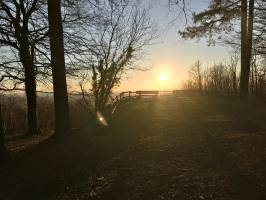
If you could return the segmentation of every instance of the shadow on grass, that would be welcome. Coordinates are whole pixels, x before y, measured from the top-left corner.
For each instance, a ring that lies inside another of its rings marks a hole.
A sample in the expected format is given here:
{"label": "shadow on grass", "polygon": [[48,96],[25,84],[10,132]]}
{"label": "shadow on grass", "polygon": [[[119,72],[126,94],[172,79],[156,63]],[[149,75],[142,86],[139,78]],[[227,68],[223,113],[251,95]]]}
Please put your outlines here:
{"label": "shadow on grass", "polygon": [[[250,179],[250,174],[244,175],[251,169],[265,178],[265,165],[259,166],[265,159],[265,151],[257,151],[265,144],[265,135],[261,134],[265,129],[265,110],[262,106],[251,102],[243,103],[235,99],[202,97],[170,98],[142,99],[122,104],[115,113],[109,127],[97,129],[91,121],[81,130],[76,130],[69,134],[63,134],[25,151],[13,155],[13,162],[0,171],[1,180],[0,187],[0,199],[33,199],[44,200],[52,198],[59,189],[63,195],[70,195],[60,199],[72,199],[71,190],[82,186],[85,191],[88,190],[88,178],[94,174],[100,174],[107,175],[114,170],[117,174],[116,181],[110,191],[102,194],[109,200],[112,193],[116,199],[124,199],[123,194],[127,197],[132,197],[139,188],[143,190],[138,199],[147,199],[151,193],[158,199],[162,193],[167,197],[169,188],[180,195],[180,199],[185,199],[186,195],[192,199],[198,199],[201,192],[207,195],[205,187],[211,195],[222,196],[217,199],[232,199],[233,195],[237,195],[235,199],[248,199],[252,193],[248,186],[239,182],[252,181],[256,187],[266,182],[255,178]],[[101,166],[117,157],[116,163],[108,165],[103,172]],[[212,176],[217,177],[217,186],[208,186]],[[258,194],[254,199],[259,199],[266,193],[259,189]],[[199,177],[197,190],[193,189],[195,185],[195,177]],[[77,195],[82,195],[78,193],[83,190],[77,189]],[[202,179],[204,188],[199,184]],[[154,184],[154,188],[150,188],[149,184]],[[172,177],[180,177],[173,181]],[[133,143],[133,148],[129,148]]]}
{"label": "shadow on grass", "polygon": [[108,161],[127,149],[128,146],[136,140],[140,132],[140,127],[135,125],[144,117],[148,107],[144,106],[142,111],[135,115],[130,112],[132,108],[132,103],[126,103],[120,106],[127,109],[118,109],[114,115],[111,123],[109,127],[96,128],[97,126],[89,121],[87,125],[82,129],[73,131],[69,134],[64,134],[51,138],[31,148],[12,155],[12,160],[0,170],[1,183],[0,184],[0,199],[32,199],[45,200],[49,199],[58,188],[67,185],[75,180],[79,177],[85,176],[94,171],[104,162]]}

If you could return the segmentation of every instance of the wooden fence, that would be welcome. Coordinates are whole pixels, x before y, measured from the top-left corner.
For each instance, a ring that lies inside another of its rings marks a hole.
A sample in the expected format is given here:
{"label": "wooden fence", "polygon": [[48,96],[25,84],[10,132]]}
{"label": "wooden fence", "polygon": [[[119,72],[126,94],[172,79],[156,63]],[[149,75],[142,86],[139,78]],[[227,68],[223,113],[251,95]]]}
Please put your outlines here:
{"label": "wooden fence", "polygon": [[112,103],[110,104],[116,105],[121,102],[128,99],[131,99],[145,97],[151,97],[164,96],[168,96],[175,95],[177,94],[177,90],[167,91],[149,90],[141,90],[137,91],[127,91],[119,93],[116,97],[112,99]]}

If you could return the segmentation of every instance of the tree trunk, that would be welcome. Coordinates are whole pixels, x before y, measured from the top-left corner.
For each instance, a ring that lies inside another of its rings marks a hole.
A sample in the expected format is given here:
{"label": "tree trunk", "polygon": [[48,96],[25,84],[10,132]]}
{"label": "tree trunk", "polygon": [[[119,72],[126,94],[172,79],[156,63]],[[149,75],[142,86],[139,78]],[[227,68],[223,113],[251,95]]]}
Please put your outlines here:
{"label": "tree trunk", "polygon": [[233,75],[233,91],[236,96],[237,94],[237,81],[236,70],[234,70]]}
{"label": "tree trunk", "polygon": [[251,68],[251,79],[250,83],[251,81],[250,86],[251,93],[253,96],[254,92],[254,64],[252,61]]}
{"label": "tree trunk", "polygon": [[36,82],[34,73],[34,69],[30,67],[27,67],[25,70],[25,76],[26,80],[25,81],[25,85],[27,101],[27,116],[28,130],[28,134],[33,135],[33,134],[37,134],[38,130],[37,121],[37,112],[36,105],[37,107],[36,98]]}
{"label": "tree trunk", "polygon": [[248,98],[249,88],[249,77],[251,60],[252,50],[253,21],[254,13],[254,0],[250,0],[249,3],[249,10],[247,0],[242,0],[241,3],[241,66],[240,87],[240,98],[244,100]]}
{"label": "tree trunk", "polygon": [[36,83],[34,67],[34,63],[32,57],[33,55],[30,54],[30,47],[29,42],[27,37],[27,33],[23,33],[24,35],[20,43],[21,45],[21,51],[20,56],[25,72],[25,87],[27,102],[27,114],[28,134],[30,135],[37,134],[38,130],[37,119],[37,110],[36,108],[37,104],[36,97],[37,99],[36,92]]}
{"label": "tree trunk", "polygon": [[3,125],[2,118],[2,114],[1,103],[0,106],[0,164],[7,159],[8,153],[5,146],[4,141],[4,134]]}
{"label": "tree trunk", "polygon": [[257,97],[258,95],[258,72],[257,65],[255,65],[255,91]]}
{"label": "tree trunk", "polygon": [[55,118],[55,132],[58,133],[65,132],[69,131],[70,127],[69,116],[68,99],[67,92],[66,77],[66,73],[64,55],[63,29],[62,25],[61,12],[61,0],[48,0],[48,16],[50,32],[50,36],[51,58],[52,65],[53,81],[54,96]]}

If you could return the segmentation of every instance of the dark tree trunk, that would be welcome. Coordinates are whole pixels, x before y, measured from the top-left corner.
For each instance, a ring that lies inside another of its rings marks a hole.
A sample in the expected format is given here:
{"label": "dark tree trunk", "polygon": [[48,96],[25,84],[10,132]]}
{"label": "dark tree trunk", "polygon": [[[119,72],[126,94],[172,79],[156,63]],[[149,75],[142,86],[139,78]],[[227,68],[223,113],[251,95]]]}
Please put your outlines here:
{"label": "dark tree trunk", "polygon": [[236,71],[234,71],[233,74],[233,90],[235,95],[237,95],[237,82]]}
{"label": "dark tree trunk", "polygon": [[199,71],[198,84],[199,92],[202,92],[202,78],[200,73]]}
{"label": "dark tree trunk", "polygon": [[0,106],[0,166],[1,164],[1,163],[7,159],[8,153],[5,146],[4,141],[4,134],[3,125],[2,118],[2,114],[1,103]]}
{"label": "dark tree trunk", "polygon": [[257,65],[255,65],[255,70],[254,68],[255,72],[255,91],[257,97],[258,95],[258,72]]}
{"label": "dark tree trunk", "polygon": [[241,3],[241,66],[240,87],[240,98],[242,99],[246,99],[248,98],[249,88],[249,79],[250,69],[252,50],[252,36],[253,30],[254,0],[250,0],[249,3],[249,9],[247,0],[242,0]]}
{"label": "dark tree trunk", "polygon": [[251,72],[250,77],[251,75],[250,79],[251,77],[250,84],[250,88],[252,96],[254,93],[254,65],[252,62],[251,67]]}
{"label": "dark tree trunk", "polygon": [[48,0],[48,15],[50,32],[49,37],[50,35],[51,59],[52,64],[53,82],[54,96],[55,118],[55,132],[57,133],[66,132],[70,130],[69,116],[68,99],[67,92],[66,77],[66,73],[64,55],[63,29],[62,25],[61,12],[61,0]]}
{"label": "dark tree trunk", "polygon": [[36,82],[34,74],[34,69],[30,67],[27,69],[25,69],[25,75],[26,79],[25,84],[26,93],[27,101],[27,110],[28,130],[28,134],[32,135],[33,134],[37,134],[38,130],[37,123],[37,114],[36,105],[37,107],[36,98]]}
{"label": "dark tree trunk", "polygon": [[36,97],[37,99],[36,92],[36,81],[35,77],[34,64],[32,56],[34,56],[30,54],[30,47],[28,39],[26,35],[25,33],[25,35],[20,42],[21,44],[21,55],[20,53],[21,61],[22,62],[25,72],[25,87],[27,102],[27,114],[28,134],[31,134],[29,135],[37,134],[38,130],[37,117],[37,110],[36,108],[37,104]]}

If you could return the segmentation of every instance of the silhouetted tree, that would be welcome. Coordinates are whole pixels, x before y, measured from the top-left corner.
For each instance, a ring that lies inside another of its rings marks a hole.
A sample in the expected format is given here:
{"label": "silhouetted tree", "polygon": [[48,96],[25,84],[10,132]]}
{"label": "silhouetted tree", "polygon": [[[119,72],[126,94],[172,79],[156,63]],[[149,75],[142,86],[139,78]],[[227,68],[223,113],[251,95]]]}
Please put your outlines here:
{"label": "silhouetted tree", "polygon": [[202,64],[198,59],[192,66],[190,70],[191,71],[189,71],[192,76],[193,81],[194,81],[195,88],[201,92],[202,90]]}
{"label": "silhouetted tree", "polygon": [[238,89],[237,72],[237,68],[239,60],[239,57],[237,52],[233,52],[233,53],[230,57],[229,63],[227,64],[229,72],[230,87],[230,91],[231,91],[236,95],[238,93]]}
{"label": "silhouetted tree", "polygon": [[59,133],[67,131],[70,129],[69,115],[68,100],[67,91],[66,78],[66,74],[64,54],[64,50],[63,31],[61,13],[61,0],[48,0],[48,8],[49,30],[50,41],[51,55],[52,68],[53,80],[54,97],[55,117],[55,133]]}
{"label": "silhouetted tree", "polygon": [[252,44],[253,28],[254,8],[254,0],[242,0],[241,3],[241,66],[240,87],[240,96],[242,99],[246,99],[248,97],[249,85],[250,66],[251,62],[252,52]]}
{"label": "silhouetted tree", "polygon": [[250,86],[249,86],[252,93],[254,95],[257,97],[264,97],[265,95],[266,76],[266,71],[265,58],[262,56],[255,55],[253,58],[251,67],[250,82]]}
{"label": "silhouetted tree", "polygon": [[[43,2],[36,0],[15,1],[11,0],[0,0],[0,46],[2,54],[1,61],[1,83],[6,80],[15,80],[14,89],[21,83],[25,83],[25,87],[27,102],[28,134],[36,134],[38,129],[37,125],[36,104],[36,67],[35,56],[36,44],[43,39],[47,33],[47,29],[45,26],[45,22],[40,15],[36,16],[36,11],[42,8]],[[37,14],[43,13],[41,12]]]}
{"label": "silhouetted tree", "polygon": [[[121,1],[120,4],[107,1],[105,4],[100,4],[94,11],[95,18],[93,23],[88,23],[84,26],[79,27],[79,35],[74,42],[75,46],[78,47],[77,51],[80,52],[79,56],[74,58],[83,63],[80,72],[87,75],[87,79],[89,79],[92,87],[91,89],[95,99],[94,104],[96,110],[102,111],[110,99],[114,87],[118,86],[123,75],[130,70],[137,69],[133,64],[143,56],[143,48],[151,44],[151,41],[157,37],[156,28],[149,18],[146,9],[141,9],[127,1]],[[139,69],[144,69],[140,67]]]}
{"label": "silhouetted tree", "polygon": [[215,34],[228,33],[234,30],[234,21],[240,18],[241,22],[241,65],[240,88],[240,95],[241,99],[246,99],[248,96],[248,89],[249,79],[250,65],[252,53],[252,48],[254,9],[254,0],[241,0],[243,1],[236,0],[220,1],[212,0],[207,10],[193,15],[194,25],[186,28],[186,30],[179,33],[185,38],[189,38],[202,37],[208,35],[209,37],[209,43],[215,43],[215,39],[213,37]]}

